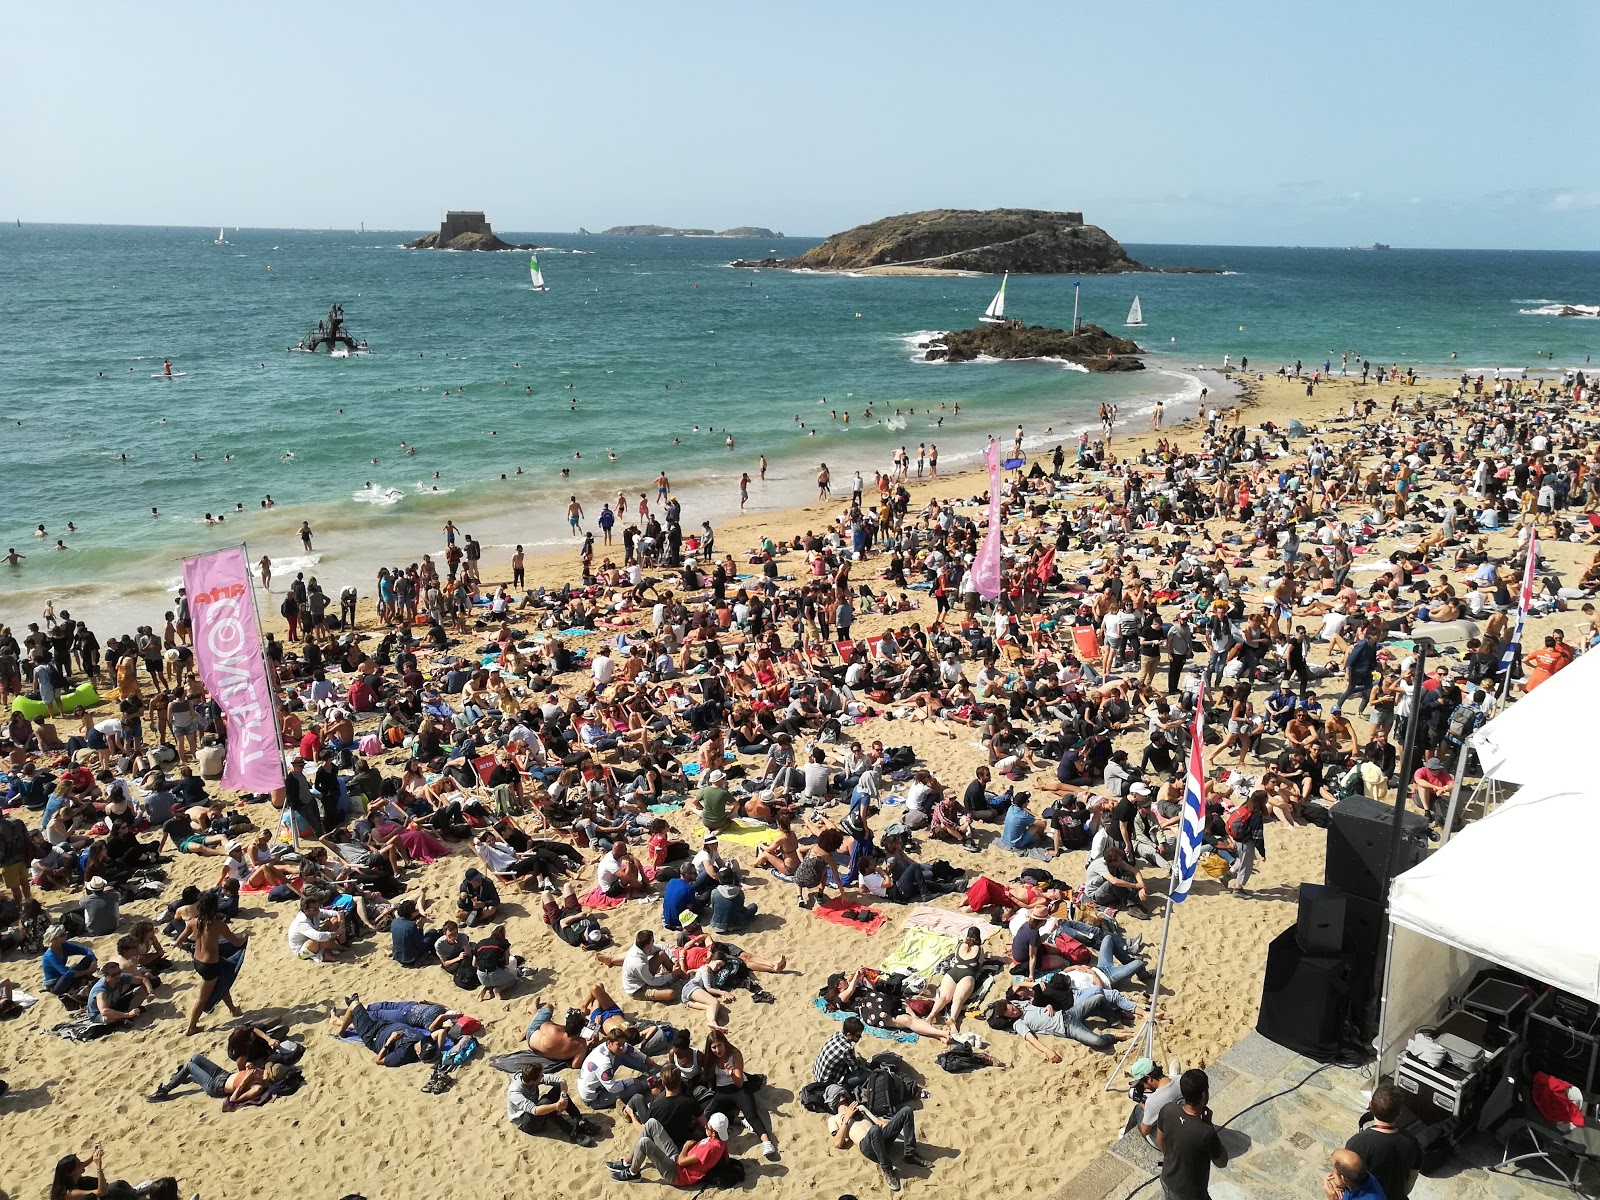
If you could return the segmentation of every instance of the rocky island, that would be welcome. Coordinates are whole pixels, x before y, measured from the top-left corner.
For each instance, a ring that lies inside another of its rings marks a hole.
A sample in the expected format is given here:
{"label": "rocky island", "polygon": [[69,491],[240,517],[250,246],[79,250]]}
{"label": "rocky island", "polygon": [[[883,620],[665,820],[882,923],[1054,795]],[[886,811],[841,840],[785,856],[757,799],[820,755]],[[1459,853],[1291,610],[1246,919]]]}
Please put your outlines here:
{"label": "rocky island", "polygon": [[1066,359],[1094,372],[1120,372],[1144,370],[1140,347],[1132,340],[1116,336],[1093,324],[1082,325],[1077,332],[1039,326],[1026,326],[1021,321],[1009,320],[943,334],[918,345],[925,361],[969,362],[983,355],[999,359]]}
{"label": "rocky island", "polygon": [[719,231],[697,228],[681,228],[644,224],[615,226],[602,231],[605,235],[627,236],[753,238],[780,238],[785,236],[780,232],[760,227],[741,226]]}
{"label": "rocky island", "polygon": [[506,243],[495,235],[482,211],[451,211],[446,214],[437,233],[428,234],[407,244],[407,248],[467,251],[531,251],[537,249],[535,245]]}
{"label": "rocky island", "polygon": [[831,236],[820,245],[794,258],[734,262],[735,266],[886,273],[1002,272],[1096,274],[1146,271],[1152,269],[1128,257],[1122,246],[1101,228],[1084,224],[1082,213],[1019,209],[965,210],[938,209],[890,217]]}

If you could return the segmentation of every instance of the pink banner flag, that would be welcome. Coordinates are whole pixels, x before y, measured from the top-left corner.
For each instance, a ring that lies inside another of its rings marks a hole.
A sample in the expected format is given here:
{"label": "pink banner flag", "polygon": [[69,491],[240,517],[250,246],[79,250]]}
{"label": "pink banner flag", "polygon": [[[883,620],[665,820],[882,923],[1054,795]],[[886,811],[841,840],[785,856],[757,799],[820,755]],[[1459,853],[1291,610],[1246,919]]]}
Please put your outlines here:
{"label": "pink banner flag", "polygon": [[263,656],[250,572],[242,546],[184,560],[183,577],[189,600],[197,668],[203,683],[223,712],[226,734],[226,761],[221,783],[225,788],[254,793],[267,793],[284,787],[283,755],[273,708],[274,701]]}
{"label": "pink banner flag", "polygon": [[973,566],[974,580],[978,594],[984,599],[992,601],[999,597],[1001,585],[1001,465],[999,444],[991,441],[984,453],[989,475],[988,529]]}

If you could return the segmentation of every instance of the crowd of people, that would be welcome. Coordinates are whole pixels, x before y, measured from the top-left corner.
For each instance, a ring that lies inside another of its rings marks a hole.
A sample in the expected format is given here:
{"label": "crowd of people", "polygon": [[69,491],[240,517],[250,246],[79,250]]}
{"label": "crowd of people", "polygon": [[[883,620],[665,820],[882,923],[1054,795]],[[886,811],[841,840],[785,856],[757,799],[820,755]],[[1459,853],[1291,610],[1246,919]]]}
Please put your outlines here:
{"label": "crowd of people", "polygon": [[[611,1177],[694,1187],[743,1172],[732,1144],[747,1132],[767,1160],[781,1157],[765,1077],[737,1048],[751,1006],[775,1002],[763,979],[798,972],[786,955],[762,956],[729,939],[820,911],[868,922],[888,906],[957,908],[975,922],[924,979],[835,961],[815,1000],[840,1027],[819,1043],[811,1075],[834,1148],[857,1147],[897,1192],[905,1164],[922,1171],[915,1084],[900,1064],[857,1050],[868,1028],[995,1062],[968,1019],[1055,1064],[1069,1042],[1109,1052],[1152,1012],[1148,948],[1129,926],[1149,915],[1174,849],[1190,739],[1199,728],[1207,767],[1204,837],[1215,878],[1247,895],[1276,827],[1320,822],[1342,796],[1388,797],[1414,731],[1411,796],[1436,829],[1445,822],[1465,740],[1515,689],[1536,687],[1600,636],[1588,594],[1600,584],[1600,560],[1578,579],[1540,565],[1534,613],[1570,612],[1527,656],[1507,655],[1529,539],[1593,540],[1571,514],[1600,504],[1589,411],[1568,385],[1475,386],[1465,378],[1450,400],[1362,404],[1310,431],[1247,425],[1211,407],[1190,446],[1166,436],[1120,458],[1104,438],[1035,462],[1003,484],[1002,589],[988,604],[975,582],[987,496],[915,502],[904,456],[813,531],[719,555],[709,524],[689,535],[669,494],[623,533],[620,564],[585,546],[578,580],[542,589],[489,581],[479,545],[447,524],[443,553],[378,573],[374,622],[362,621],[354,585],[332,600],[314,577],[289,580],[266,649],[284,742],[286,785],[277,797],[223,794],[226,723],[199,676],[183,592],[161,624],[101,642],[69,613],[49,611],[19,639],[0,627],[0,699],[23,698],[6,727],[0,861],[6,948],[39,961],[39,988],[84,1038],[144,1022],[188,954],[196,977],[184,1032],[199,1037],[214,1006],[250,1013],[241,977],[252,935],[280,922],[263,957],[325,965],[379,952],[416,971],[413,995],[471,998],[337,1003],[330,1029],[386,1067],[464,1064],[481,1024],[460,1010],[536,993],[557,961],[570,1004],[535,998],[522,1044],[508,1057],[507,1120],[520,1131],[595,1146],[601,1111],[625,1137]],[[264,1103],[299,1086],[303,1048],[279,1027],[229,1035],[225,1068],[197,1052],[150,1092],[163,1101],[190,1085],[231,1105]],[[1205,1081],[1188,1072],[1151,1128],[1173,1164],[1226,1160],[1205,1124]],[[913,743],[943,738],[977,747],[969,775],[942,777]],[[208,878],[172,894],[173,857],[196,859]],[[1347,1196],[1382,1166],[1334,1161]],[[90,1162],[63,1160],[64,1195],[83,1192]],[[795,903],[752,904],[746,887],[777,882]],[[1422,657],[1394,645],[1430,634],[1456,651]],[[104,691],[100,703],[67,711],[83,680]],[[647,897],[660,919],[625,921]],[[1005,931],[992,949],[978,922]]]}

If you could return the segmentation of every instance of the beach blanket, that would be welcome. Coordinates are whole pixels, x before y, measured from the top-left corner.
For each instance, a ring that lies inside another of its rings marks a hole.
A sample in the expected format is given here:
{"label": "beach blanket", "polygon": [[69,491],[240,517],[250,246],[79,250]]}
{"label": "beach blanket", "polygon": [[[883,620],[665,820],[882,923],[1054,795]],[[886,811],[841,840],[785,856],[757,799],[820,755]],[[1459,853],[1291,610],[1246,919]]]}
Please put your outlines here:
{"label": "beach blanket", "polygon": [[882,961],[882,969],[887,972],[899,971],[912,973],[927,977],[936,965],[954,951],[958,940],[949,935],[924,928],[906,928],[899,945]]}
{"label": "beach blanket", "polygon": [[496,1070],[510,1074],[519,1074],[528,1066],[537,1066],[546,1074],[570,1068],[571,1062],[564,1060],[554,1060],[534,1051],[526,1049],[494,1056],[489,1061],[489,1065]]}
{"label": "beach blanket", "polygon": [[579,627],[575,627],[558,631],[557,636],[570,638],[587,636],[594,631]]}
{"label": "beach blanket", "polygon": [[655,815],[663,815],[681,810],[684,806],[683,802],[655,804],[648,806],[648,811]]}
{"label": "beach blanket", "polygon": [[[774,835],[773,827],[748,819],[737,819],[718,832],[717,837],[722,844],[730,843],[748,847],[754,847],[772,839]],[[702,825],[691,834],[691,838],[704,838],[708,832]]]}
{"label": "beach blanket", "polygon": [[[907,1030],[893,1029],[884,1029],[863,1023],[867,1034],[878,1038],[905,1043],[918,1041],[918,1035]],[[844,1010],[829,1012],[822,997],[816,997],[813,1002],[815,1007],[831,1019],[841,1022],[857,1014]]]}
{"label": "beach blanket", "polygon": [[977,926],[980,930],[980,935],[985,941],[999,930],[998,926],[972,913],[958,912],[926,905],[921,905],[913,909],[904,922],[907,929],[926,929],[959,939],[964,936],[968,927]]}
{"label": "beach blanket", "polygon": [[584,909],[597,909],[606,910],[622,906],[626,901],[626,896],[609,896],[597,885],[579,898],[580,904]]}
{"label": "beach blanket", "polygon": [[253,1099],[240,1102],[225,1100],[222,1107],[225,1113],[232,1112],[243,1108],[264,1106],[273,1099],[283,1095],[291,1095],[298,1091],[304,1082],[304,1076],[296,1069],[289,1077],[274,1083],[270,1083],[262,1094]]}
{"label": "beach blanket", "polygon": [[[843,898],[837,897],[813,908],[813,912],[819,918],[869,935],[877,931],[887,920],[887,915],[880,911],[847,901]],[[867,915],[869,919],[864,921],[846,917],[846,913]]]}

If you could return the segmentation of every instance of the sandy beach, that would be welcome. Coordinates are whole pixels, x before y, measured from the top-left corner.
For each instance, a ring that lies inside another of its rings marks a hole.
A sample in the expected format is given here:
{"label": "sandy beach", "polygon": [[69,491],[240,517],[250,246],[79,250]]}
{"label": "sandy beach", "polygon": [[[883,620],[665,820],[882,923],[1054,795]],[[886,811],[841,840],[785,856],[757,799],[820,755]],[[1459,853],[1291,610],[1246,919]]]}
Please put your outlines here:
{"label": "sandy beach", "polygon": [[[407,971],[388,957],[388,935],[361,943],[353,961],[327,965],[293,960],[283,943],[290,907],[247,896],[237,927],[252,931],[252,946],[234,994],[251,1021],[285,1020],[306,1044],[304,1088],[267,1106],[230,1113],[192,1090],[160,1106],[142,1099],[181,1060],[198,1051],[220,1061],[229,1023],[219,1009],[188,1039],[181,1020],[197,982],[183,965],[136,1028],[84,1045],[45,1034],[64,1014],[52,998],[0,1026],[0,1070],[12,1087],[0,1106],[10,1137],[0,1185],[13,1196],[42,1195],[57,1155],[104,1141],[108,1173],[134,1180],[175,1173],[184,1195],[238,1198],[512,1195],[532,1190],[562,1199],[630,1195],[602,1166],[632,1143],[625,1121],[602,1112],[599,1147],[583,1151],[553,1137],[523,1135],[505,1121],[506,1076],[475,1059],[445,1095],[422,1094],[425,1068],[380,1069],[363,1050],[327,1036],[326,1007],[354,991],[369,999],[428,999],[463,1007],[486,1023],[482,1041],[491,1054],[517,1049],[535,995],[565,1006],[596,980],[616,990],[616,973],[558,940],[521,895],[508,907],[511,944],[539,974],[508,1000],[474,1004],[436,966]],[[932,1061],[942,1046],[866,1039],[862,1051],[894,1050],[921,1072],[931,1093],[917,1111],[918,1136],[932,1170],[906,1170],[906,1194],[1045,1197],[1119,1135],[1129,1110],[1123,1087],[1102,1091],[1114,1058],[1061,1039],[1061,1065],[972,1020],[1008,1069],[947,1076]],[[803,1111],[796,1098],[819,1045],[838,1028],[811,1000],[830,972],[880,964],[900,940],[905,909],[888,904],[889,923],[869,937],[795,909],[792,889],[757,871],[746,889],[763,914],[738,943],[764,957],[788,956],[792,973],[762,980],[778,998],[772,1007],[753,1006],[745,993],[732,1005],[731,1038],[769,1083],[760,1100],[771,1116],[782,1160],[763,1162],[750,1135],[736,1132],[731,1147],[753,1171],[753,1189],[779,1199],[885,1194],[877,1170],[855,1149],[831,1149],[822,1117]],[[1202,1066],[1254,1026],[1267,943],[1294,920],[1297,884],[1321,880],[1324,834],[1317,828],[1270,826],[1269,854],[1245,897],[1202,877],[1174,919],[1166,961],[1164,1055]],[[1297,418],[1313,429],[1347,410],[1353,396],[1445,398],[1454,384],[1425,380],[1406,390],[1331,379],[1307,399],[1302,381],[1250,377],[1234,405],[1246,426]],[[878,718],[847,731],[849,737],[909,746],[948,788],[961,789],[985,755],[972,729],[947,738],[927,724]],[[836,501],[719,522],[716,546],[740,560],[765,537],[819,531],[840,511]],[[921,856],[1008,882],[1027,864],[994,842],[975,854],[929,841]],[[913,512],[931,498],[971,499],[988,485],[970,472],[910,483]],[[464,870],[478,861],[459,843],[454,855],[414,873],[432,896],[452,897]],[[625,945],[639,928],[660,928],[659,900],[623,905],[605,918],[615,938]],[[216,882],[218,860],[181,855],[172,860],[167,894]],[[529,585],[556,587],[577,577],[574,551],[529,557]],[[1111,450],[1122,456],[1164,437],[1194,442],[1197,420],[1162,429],[1120,429]],[[932,604],[924,592],[918,612],[859,618],[857,639],[910,620],[932,621]],[[1568,572],[1589,560],[1586,547],[1550,542],[1542,551]],[[1085,854],[1076,851],[1051,864],[1052,872],[1075,886],[1083,881]],[[38,962],[13,959],[1,969],[29,991],[38,989]],[[497,550],[484,561],[486,584],[509,578],[508,560]],[[683,1010],[630,1004],[629,1011],[688,1023]],[[1155,943],[1160,923],[1124,916],[1124,926]],[[124,906],[123,929],[136,916],[159,916],[161,901]],[[262,606],[269,628],[282,628],[275,610],[281,590]],[[1564,620],[1530,621],[1528,643]],[[259,804],[248,811],[257,824],[274,824],[272,809]],[[410,562],[430,547],[395,547],[395,558]],[[562,677],[562,692],[582,691],[585,676]],[[680,812],[669,818],[681,837],[693,828]],[[1153,895],[1165,892],[1166,880],[1146,871]],[[1491,537],[1494,553],[1505,553],[1510,533]],[[77,898],[47,893],[53,909]],[[733,856],[748,864],[754,852],[732,846]],[[363,600],[362,620],[370,632],[374,614]],[[700,517],[689,507],[684,528],[697,528]],[[115,939],[92,939],[103,957]],[[1144,738],[1134,733],[1119,743],[1135,749]],[[610,633],[579,639],[591,648]]]}

